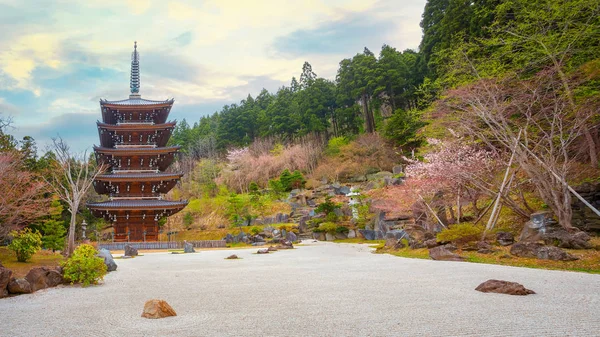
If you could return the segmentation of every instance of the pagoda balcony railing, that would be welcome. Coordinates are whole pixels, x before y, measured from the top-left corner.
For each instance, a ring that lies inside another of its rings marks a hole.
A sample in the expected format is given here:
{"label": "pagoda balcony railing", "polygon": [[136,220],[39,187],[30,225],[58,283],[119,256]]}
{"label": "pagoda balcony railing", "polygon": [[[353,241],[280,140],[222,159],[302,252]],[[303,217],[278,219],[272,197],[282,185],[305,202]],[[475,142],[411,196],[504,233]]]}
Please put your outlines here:
{"label": "pagoda balcony railing", "polygon": [[161,171],[157,169],[150,169],[138,170],[124,169],[120,169],[116,167],[113,167],[112,172],[115,173],[121,174],[122,173],[158,173]]}
{"label": "pagoda balcony railing", "polygon": [[115,148],[157,148],[158,146],[154,143],[134,144],[130,144],[116,143],[115,146]]}
{"label": "pagoda balcony railing", "polygon": [[125,125],[140,124],[153,125],[155,124],[153,120],[145,121],[137,120],[139,121],[119,121],[115,124],[118,125]]}
{"label": "pagoda balcony railing", "polygon": [[109,198],[111,201],[118,200],[142,200],[140,199],[149,200],[162,200],[163,198],[161,195],[157,196],[139,196],[139,194],[119,194],[119,197],[111,195]]}

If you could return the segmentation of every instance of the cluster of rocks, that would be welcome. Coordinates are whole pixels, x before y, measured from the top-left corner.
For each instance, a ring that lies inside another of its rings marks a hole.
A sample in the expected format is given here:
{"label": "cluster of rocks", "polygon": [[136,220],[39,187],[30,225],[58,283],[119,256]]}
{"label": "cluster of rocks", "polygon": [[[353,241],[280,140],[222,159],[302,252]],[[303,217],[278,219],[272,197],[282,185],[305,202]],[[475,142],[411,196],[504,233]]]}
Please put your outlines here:
{"label": "cluster of rocks", "polygon": [[267,248],[262,248],[257,251],[257,254],[267,254],[275,251],[289,249],[294,249],[293,242],[292,242],[288,240],[281,239],[278,245],[274,247],[275,246],[271,246]]}
{"label": "cluster of rocks", "polygon": [[287,231],[284,229],[280,230],[269,226],[263,228],[263,231],[255,235],[252,235],[241,231],[241,232],[235,235],[229,233],[222,239],[229,243],[238,243],[242,242],[247,244],[251,244],[254,246],[261,246],[270,243],[279,243],[282,239],[287,241],[294,242],[298,241],[298,237],[297,234],[291,231]]}
{"label": "cluster of rocks", "polygon": [[332,241],[338,239],[343,239],[354,238],[357,236],[357,232],[353,229],[348,229],[348,232],[337,232],[333,233],[325,232],[313,232],[311,237],[315,240],[324,241]]}
{"label": "cluster of rocks", "polygon": [[40,267],[32,268],[24,278],[18,278],[12,277],[13,272],[0,264],[0,298],[8,296],[10,294],[25,294],[32,293],[39,290],[57,286],[61,284],[65,283],[61,267],[52,268],[48,267]]}

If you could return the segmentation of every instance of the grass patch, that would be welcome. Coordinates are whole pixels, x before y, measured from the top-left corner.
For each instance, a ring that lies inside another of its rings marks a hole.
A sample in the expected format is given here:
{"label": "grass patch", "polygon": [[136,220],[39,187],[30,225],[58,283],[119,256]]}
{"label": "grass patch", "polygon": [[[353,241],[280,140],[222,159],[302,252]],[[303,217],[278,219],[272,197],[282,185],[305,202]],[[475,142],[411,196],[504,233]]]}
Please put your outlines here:
{"label": "grass patch", "polygon": [[424,248],[418,249],[411,249],[407,247],[401,249],[395,250],[387,249],[382,247],[375,252],[380,253],[387,253],[395,256],[407,258],[426,259],[430,259],[428,249]]}
{"label": "grass patch", "polygon": [[337,243],[342,243],[363,244],[367,244],[373,247],[378,249],[383,247],[385,244],[385,240],[366,240],[363,238],[351,238],[347,239],[337,239],[332,242]]}
{"label": "grass patch", "polygon": [[[532,258],[517,257],[509,254],[510,247],[494,247],[500,251],[490,254],[480,254],[476,252],[463,252],[458,254],[467,259],[468,262],[503,265],[519,267],[555,270],[572,271],[583,272],[595,274],[600,274],[600,251],[594,249],[586,250],[564,250],[579,258],[579,260],[573,261],[561,261],[543,260]],[[506,257],[508,255],[511,257]]]}
{"label": "grass patch", "polygon": [[27,262],[18,262],[14,253],[5,247],[0,247],[0,260],[5,267],[13,271],[13,277],[24,277],[32,268],[45,266],[50,267],[57,267],[64,259],[62,255],[45,250],[42,250],[33,255],[31,259]]}
{"label": "grass patch", "polygon": [[[564,250],[575,256],[579,257],[579,260],[573,261],[561,261],[543,260],[532,258],[523,258],[510,255],[510,247],[494,246],[497,251],[491,254],[481,254],[476,252],[464,251],[456,251],[458,255],[465,257],[467,262],[478,263],[493,264],[518,267],[542,269],[568,271],[583,272],[595,274],[600,274],[600,250],[595,249],[583,250]],[[430,259],[428,249],[424,248],[420,249],[411,249],[408,247],[396,250],[381,248],[377,249],[376,253],[385,253],[400,257],[424,259]],[[597,246],[600,242],[600,238],[594,238],[591,243]]]}

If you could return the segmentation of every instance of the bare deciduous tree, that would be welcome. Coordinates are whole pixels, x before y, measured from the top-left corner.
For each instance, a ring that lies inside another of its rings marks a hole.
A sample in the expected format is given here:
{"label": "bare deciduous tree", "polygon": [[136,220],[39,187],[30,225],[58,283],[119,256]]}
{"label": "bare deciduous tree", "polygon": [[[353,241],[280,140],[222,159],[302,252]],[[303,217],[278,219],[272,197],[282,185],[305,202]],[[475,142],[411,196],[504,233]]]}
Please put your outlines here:
{"label": "bare deciduous tree", "polygon": [[[489,146],[505,152],[513,151],[516,142],[515,160],[519,168],[524,171],[545,203],[550,207],[563,227],[571,229],[571,196],[567,186],[564,182],[568,180],[575,158],[574,144],[578,138],[582,136],[589,115],[583,115],[579,109],[574,109],[568,95],[564,94],[564,79],[554,68],[540,72],[529,80],[510,78],[500,80],[481,80],[473,84],[451,92],[445,105],[460,113],[461,126],[466,133],[474,136]],[[521,140],[517,142],[517,134],[522,131]]]}
{"label": "bare deciduous tree", "polygon": [[74,252],[75,244],[76,215],[83,199],[88,191],[97,175],[101,173],[106,169],[102,166],[96,167],[88,161],[87,152],[79,155],[72,153],[69,147],[61,137],[53,138],[51,149],[54,153],[56,157],[56,161],[51,173],[51,178],[48,182],[52,187],[56,195],[68,204],[69,210],[71,217],[68,234],[68,244],[67,253],[69,256]]}

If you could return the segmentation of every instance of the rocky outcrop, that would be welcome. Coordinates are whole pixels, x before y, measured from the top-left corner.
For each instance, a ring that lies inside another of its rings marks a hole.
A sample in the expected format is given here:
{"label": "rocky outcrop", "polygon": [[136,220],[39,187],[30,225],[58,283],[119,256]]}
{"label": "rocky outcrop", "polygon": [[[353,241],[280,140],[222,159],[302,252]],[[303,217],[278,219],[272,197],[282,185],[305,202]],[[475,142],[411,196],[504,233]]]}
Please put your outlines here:
{"label": "rocky outcrop", "polygon": [[146,302],[144,306],[143,312],[141,316],[145,318],[153,319],[166,318],[164,317],[178,316],[174,310],[167,302],[163,300],[154,299]]}
{"label": "rocky outcrop", "polygon": [[112,255],[109,250],[103,248],[99,250],[98,254],[96,256],[104,259],[104,262],[107,267],[107,271],[110,272],[117,270],[117,264],[116,264]]}
{"label": "rocky outcrop", "polygon": [[[595,213],[581,201],[578,198],[572,197],[572,224],[582,230],[600,232],[600,217]],[[574,187],[574,190],[578,192],[583,198],[597,209],[600,209],[600,182],[591,183],[587,182],[579,186]]]}
{"label": "rocky outcrop", "polygon": [[546,246],[540,243],[534,242],[520,242],[515,244],[511,247],[510,254],[521,257],[535,258],[547,260],[566,261],[570,261],[577,260],[578,258],[564,251],[557,247],[551,246]]}
{"label": "rocky outcrop", "polygon": [[12,271],[4,267],[0,267],[0,298],[2,298],[8,296],[8,292],[7,288],[12,276]]}
{"label": "rocky outcrop", "polygon": [[466,260],[462,257],[454,253],[445,246],[440,246],[429,249],[429,254],[431,258],[431,259],[435,260],[448,261],[462,261]]}
{"label": "rocky outcrop", "polygon": [[505,294],[512,295],[518,295],[522,296],[531,294],[535,294],[535,292],[531,290],[526,288],[522,285],[518,283],[514,282],[505,281],[499,280],[491,279],[487,281],[480,284],[475,290],[482,292],[488,293],[488,292]]}
{"label": "rocky outcrop", "polygon": [[124,256],[133,257],[138,256],[138,250],[132,246],[130,245],[125,245]]}
{"label": "rocky outcrop", "polygon": [[26,279],[22,278],[12,278],[8,285],[8,292],[12,294],[25,294],[33,292],[29,283]]}

